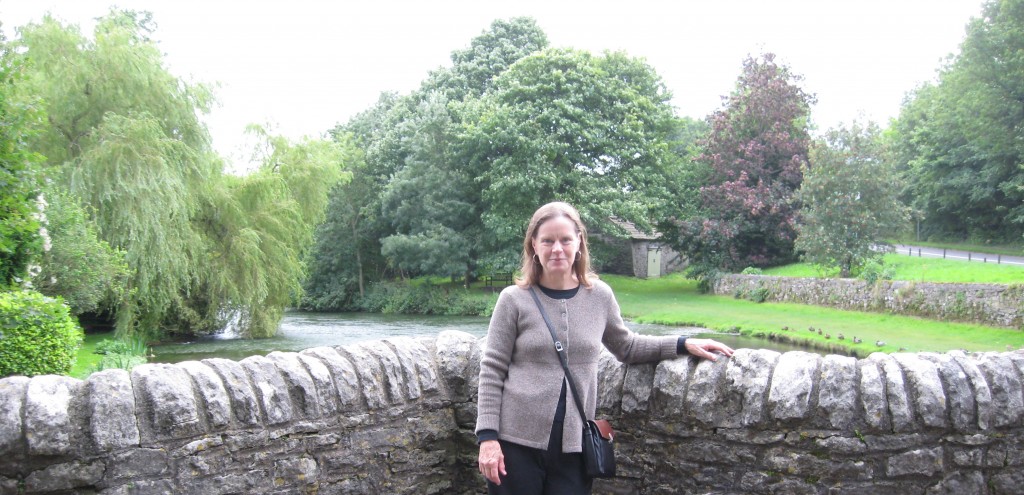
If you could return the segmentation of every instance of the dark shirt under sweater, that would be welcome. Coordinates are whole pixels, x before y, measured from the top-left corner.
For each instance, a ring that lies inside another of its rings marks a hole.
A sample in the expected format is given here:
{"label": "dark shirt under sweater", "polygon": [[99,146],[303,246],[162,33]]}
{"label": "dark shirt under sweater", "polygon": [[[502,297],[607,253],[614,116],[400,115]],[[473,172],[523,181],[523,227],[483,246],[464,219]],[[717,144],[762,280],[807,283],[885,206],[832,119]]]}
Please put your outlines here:
{"label": "dark shirt under sweater", "polygon": [[[564,422],[566,410],[567,392],[567,382],[563,379],[559,400],[556,408],[553,429],[561,430],[561,426]],[[570,299],[578,293],[580,286],[571,289],[561,290],[551,289],[538,284],[538,287],[544,294],[553,299],[561,299],[565,300]],[[498,432],[495,430],[482,430],[477,433],[478,439],[478,443],[490,440],[498,440]],[[677,345],[677,354],[688,354],[685,348],[686,337],[680,336]]]}

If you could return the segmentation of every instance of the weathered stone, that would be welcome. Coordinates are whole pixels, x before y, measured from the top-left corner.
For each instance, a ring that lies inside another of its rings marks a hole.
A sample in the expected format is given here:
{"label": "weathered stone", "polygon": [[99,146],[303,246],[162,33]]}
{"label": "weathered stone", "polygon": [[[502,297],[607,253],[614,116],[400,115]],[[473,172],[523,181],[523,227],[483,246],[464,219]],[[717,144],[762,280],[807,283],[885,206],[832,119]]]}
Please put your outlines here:
{"label": "weathered stone", "polygon": [[16,455],[20,456],[20,452],[25,444],[24,440],[22,415],[26,391],[30,378],[20,376],[0,379],[0,458],[9,458]]}
{"label": "weathered stone", "polygon": [[943,454],[941,448],[933,448],[931,449],[919,449],[904,453],[894,455],[887,460],[886,467],[886,474],[891,477],[907,475],[919,475],[930,476],[937,472],[942,472],[944,468],[943,461]]}
{"label": "weathered stone", "polygon": [[833,355],[828,355],[822,360],[819,384],[818,403],[818,410],[820,414],[827,418],[830,425],[834,428],[841,430],[848,430],[852,428],[858,417],[857,388],[857,362],[856,358]]}
{"label": "weathered stone", "polygon": [[366,353],[374,360],[380,363],[391,404],[401,404],[418,397],[420,393],[418,383],[414,380],[411,384],[406,380],[398,357],[391,348],[382,341],[365,341],[348,347],[352,349],[359,349]]}
{"label": "weathered stone", "polygon": [[88,397],[89,425],[90,433],[94,443],[99,450],[104,451],[116,450],[139,445],[141,439],[136,414],[135,396],[130,375],[126,370],[112,369],[92,373],[85,382],[86,392]]}
{"label": "weathered stone", "polygon": [[980,467],[984,465],[983,461],[984,457],[984,451],[976,448],[956,448],[952,450],[952,457],[955,465],[963,467]]}
{"label": "weathered stone", "polygon": [[982,371],[977,366],[975,362],[966,356],[963,352],[957,351],[947,353],[961,369],[966,375],[970,381],[970,386],[974,393],[976,408],[977,427],[983,430],[989,429],[992,423],[993,408],[991,391]]}
{"label": "weathered stone", "polygon": [[302,350],[302,355],[317,359],[328,369],[333,380],[334,389],[339,403],[339,411],[353,411],[363,408],[363,398],[360,392],[359,378],[352,363],[333,348],[324,347]]}
{"label": "weathered stone", "polygon": [[162,364],[143,364],[132,369],[131,377],[140,416],[146,420],[139,425],[143,444],[159,439],[188,437],[202,432],[203,428],[191,379],[184,369],[172,365]]}
{"label": "weathered stone", "polygon": [[82,388],[82,382],[68,377],[51,375],[33,377],[27,385],[24,409],[24,429],[30,455],[57,455],[70,453],[73,447],[71,442],[74,425],[71,416],[70,405],[73,397]]}
{"label": "weathered stone", "polygon": [[172,493],[179,493],[182,491],[176,489],[171,481],[166,479],[158,480],[134,480],[130,482],[103,490],[103,495],[164,495]]}
{"label": "weathered stone", "polygon": [[1024,393],[1019,375],[1015,366],[1009,359],[1002,355],[994,353],[977,354],[975,362],[988,383],[992,398],[992,426],[997,428],[1002,427],[1019,425],[1024,411]]}
{"label": "weathered stone", "polygon": [[[625,378],[626,366],[620,363],[610,352],[603,350],[598,363],[598,382],[597,415],[602,416],[617,416],[621,410],[622,391]],[[665,363],[674,363],[680,360],[672,360]]]}
{"label": "weathered stone", "polygon": [[656,368],[653,385],[655,390],[652,395],[651,412],[658,417],[679,417],[685,413],[685,399],[687,385],[689,381],[690,359],[675,359],[661,362]]}
{"label": "weathered stone", "polygon": [[282,378],[289,394],[294,413],[305,419],[316,419],[322,417],[322,412],[326,407],[324,399],[320,396],[315,383],[296,353],[272,352],[266,356],[274,364]]}
{"label": "weathered stone", "polygon": [[888,430],[891,424],[889,419],[888,406],[884,382],[880,371],[875,363],[867,360],[862,360],[858,362],[860,374],[860,389],[861,405],[865,414],[864,418],[866,423],[875,430]]}
{"label": "weathered stone", "polygon": [[882,372],[885,382],[885,389],[888,402],[889,412],[891,416],[893,430],[897,432],[912,431],[914,424],[912,411],[901,368],[891,355],[880,353],[873,353],[867,358],[876,363]]}
{"label": "weathered stone", "polygon": [[729,360],[725,372],[721,418],[717,423],[724,427],[733,428],[761,423],[765,418],[765,400],[770,382],[770,377],[780,358],[780,353],[769,350],[754,350],[738,349]]}
{"label": "weathered stone", "polygon": [[840,455],[853,455],[866,453],[868,450],[866,441],[856,437],[850,438],[851,437],[829,436],[831,437],[815,439],[815,444],[823,450],[829,452],[833,452]]}
{"label": "weathered stone", "polygon": [[1024,469],[1009,469],[997,474],[990,475],[990,481],[989,486],[993,495],[1019,495],[1022,486],[1024,486]]}
{"label": "weathered stone", "polygon": [[864,436],[864,440],[868,447],[872,451],[895,451],[913,449],[928,445],[934,445],[938,441],[933,437],[915,433],[910,433],[906,434],[890,434],[868,435]]}
{"label": "weathered stone", "polygon": [[[358,376],[362,395],[370,409],[378,409],[386,406],[391,403],[389,396],[389,382],[385,377],[385,370],[380,361],[362,346],[353,345],[335,348],[352,363]],[[402,394],[400,388],[396,391],[392,388],[392,393]]]}
{"label": "weathered stone", "polygon": [[[453,399],[457,401],[464,401],[476,393],[476,390],[470,390],[470,365],[474,358],[474,350],[478,347],[477,339],[468,333],[449,330],[444,330],[438,336],[436,342],[436,357],[441,378],[450,392]],[[474,359],[479,360],[478,354]]]}
{"label": "weathered stone", "polygon": [[716,362],[705,360],[698,360],[696,366],[692,371],[690,382],[686,394],[686,405],[685,410],[688,416],[701,423],[709,425],[714,424],[717,418],[715,411],[720,399],[720,384],[724,378],[727,362],[721,359]]}
{"label": "weathered stone", "polygon": [[316,460],[306,457],[295,459],[286,459],[275,462],[273,474],[274,482],[274,486],[278,487],[287,486],[299,486],[310,485],[315,483],[319,473],[319,469]]}
{"label": "weathered stone", "polygon": [[927,494],[946,495],[979,494],[985,492],[985,486],[982,472],[975,471],[966,473],[957,472],[951,473],[938,484],[928,489]]}
{"label": "weathered stone", "polygon": [[914,396],[914,404],[917,412],[922,421],[926,426],[939,428],[947,426],[946,415],[946,398],[936,366],[930,362],[921,358],[914,354],[901,353],[891,355],[903,368]]}
{"label": "weathered stone", "polygon": [[270,359],[262,356],[250,356],[239,363],[246,371],[255,388],[257,397],[268,422],[272,425],[282,424],[292,420],[295,416],[289,388],[282,377],[278,369]]}
{"label": "weathered stone", "polygon": [[949,416],[953,427],[959,431],[970,431],[976,428],[977,420],[974,392],[971,387],[967,375],[951,356],[947,354],[921,353],[919,357],[935,364],[938,370],[940,378],[945,390],[946,401],[949,408]]}
{"label": "weathered stone", "polygon": [[655,370],[654,365],[648,364],[635,364],[627,366],[622,389],[622,401],[621,406],[624,414],[636,413],[640,412],[647,411],[653,385]]}
{"label": "weathered stone", "polygon": [[809,412],[811,399],[816,377],[821,359],[819,355],[796,351],[783,354],[776,365],[768,395],[768,408],[770,416],[777,420],[792,420],[805,418]]}
{"label": "weathered stone", "polygon": [[405,337],[384,340],[393,345],[394,350],[402,362],[404,367],[408,362],[411,367],[410,371],[416,376],[420,392],[425,395],[433,395],[440,392],[440,382],[433,358],[433,354],[422,341],[424,339],[416,339]]}
{"label": "weathered stone", "polygon": [[333,417],[340,411],[335,383],[330,370],[324,362],[312,356],[300,353],[295,355],[313,380],[318,398],[318,403],[323,416],[326,417]]}
{"label": "weathered stone", "polygon": [[255,392],[249,379],[243,367],[237,362],[225,359],[216,358],[203,360],[202,362],[216,371],[221,379],[230,400],[231,408],[234,419],[244,425],[253,425],[259,423],[261,415]]}
{"label": "weathered stone", "polygon": [[162,449],[152,449],[138,448],[112,454],[107,469],[106,476],[111,479],[118,480],[125,479],[156,478],[168,473],[170,458],[167,452]]}
{"label": "weathered stone", "polygon": [[25,479],[25,492],[30,493],[39,493],[56,492],[64,490],[71,490],[78,487],[95,485],[101,479],[104,472],[104,464],[101,460],[91,462],[70,462],[50,465],[44,469],[30,473]]}
{"label": "weathered stone", "polygon": [[207,423],[212,429],[221,429],[231,425],[231,401],[223,382],[214,370],[207,365],[196,361],[186,361],[176,365],[185,370],[192,378],[194,385],[202,400],[201,403]]}

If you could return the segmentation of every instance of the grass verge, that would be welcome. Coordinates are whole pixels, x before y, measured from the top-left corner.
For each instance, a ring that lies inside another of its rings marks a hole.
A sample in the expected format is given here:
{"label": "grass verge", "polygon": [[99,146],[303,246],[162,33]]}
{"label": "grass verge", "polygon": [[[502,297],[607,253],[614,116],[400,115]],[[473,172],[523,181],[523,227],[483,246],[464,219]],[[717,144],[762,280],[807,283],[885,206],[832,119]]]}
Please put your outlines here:
{"label": "grass verge", "polygon": [[78,352],[76,361],[68,375],[75,378],[83,379],[87,377],[103,359],[103,355],[95,354],[96,346],[102,340],[115,338],[112,331],[107,333],[96,333],[86,334],[82,345]]}
{"label": "grass verge", "polygon": [[911,239],[905,239],[903,240],[889,240],[890,243],[935,248],[941,249],[944,248],[981,253],[987,253],[1020,256],[1024,255],[1024,245],[1018,244],[982,244],[947,242],[934,242],[918,241]]}
{"label": "grass verge", "polygon": [[[989,263],[933,258],[922,258],[890,253],[884,256],[885,266],[894,268],[893,279],[910,281],[950,283],[990,283],[1007,284],[1024,283],[1024,266]],[[762,270],[764,275],[793,277],[824,278],[837,277],[838,270],[822,273],[812,265],[800,263]]]}
{"label": "grass verge", "polygon": [[[686,326],[698,326],[720,331],[738,331],[745,334],[827,348],[841,347],[858,356],[864,356],[876,351],[895,352],[902,348],[911,352],[935,351],[942,352],[957,349],[972,351],[1005,351],[1009,345],[1016,350],[1024,346],[1024,332],[975,324],[951,323],[897,315],[848,311],[808,305],[785,303],[757,303],[728,296],[703,295],[697,292],[695,282],[676,275],[646,280],[610,275],[601,276],[614,289],[624,315],[639,322]],[[851,343],[854,336],[863,340],[862,344]],[[822,330],[822,335],[809,331],[809,327]],[[875,341],[884,341],[886,345],[876,346]],[[839,340],[838,335],[843,333],[845,340]],[[832,338],[826,339],[824,334],[830,334]]]}

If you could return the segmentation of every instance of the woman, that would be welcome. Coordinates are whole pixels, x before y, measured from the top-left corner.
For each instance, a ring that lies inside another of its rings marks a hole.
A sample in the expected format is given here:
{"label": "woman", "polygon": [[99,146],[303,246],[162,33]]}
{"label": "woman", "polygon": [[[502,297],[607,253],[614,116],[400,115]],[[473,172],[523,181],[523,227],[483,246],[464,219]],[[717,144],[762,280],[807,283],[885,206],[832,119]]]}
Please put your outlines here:
{"label": "woman", "polygon": [[568,397],[563,371],[549,331],[529,290],[534,287],[568,355],[569,367],[579,389],[587,418],[594,418],[597,395],[597,368],[602,345],[623,363],[654,362],[686,353],[715,361],[717,352],[731,357],[733,350],[713,340],[639,335],[629,330],[624,324],[612,291],[591,272],[586,230],[577,211],[567,203],[555,202],[543,206],[534,213],[524,237],[521,279],[501,292],[489,325],[486,347],[481,360],[476,431],[480,446],[479,469],[488,482],[489,494],[590,494],[591,482],[582,469],[582,421],[573,399]]}

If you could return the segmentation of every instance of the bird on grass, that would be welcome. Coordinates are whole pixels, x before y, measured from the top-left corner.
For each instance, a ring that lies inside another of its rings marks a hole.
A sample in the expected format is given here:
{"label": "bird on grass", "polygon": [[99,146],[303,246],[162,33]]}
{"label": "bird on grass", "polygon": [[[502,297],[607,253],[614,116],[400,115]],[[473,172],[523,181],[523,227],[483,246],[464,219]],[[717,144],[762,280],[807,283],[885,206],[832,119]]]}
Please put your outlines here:
{"label": "bird on grass", "polygon": [[855,336],[852,337],[852,342],[856,344],[859,344],[863,342],[862,339],[859,338]]}
{"label": "bird on grass", "polygon": [[882,347],[886,345],[886,342],[879,340],[875,342],[876,347],[877,346]]}
{"label": "bird on grass", "polygon": [[837,339],[840,340],[845,340],[845,336],[841,333],[840,332],[837,336]]}

